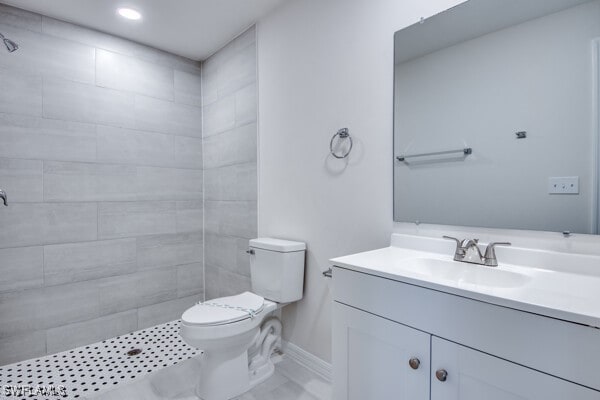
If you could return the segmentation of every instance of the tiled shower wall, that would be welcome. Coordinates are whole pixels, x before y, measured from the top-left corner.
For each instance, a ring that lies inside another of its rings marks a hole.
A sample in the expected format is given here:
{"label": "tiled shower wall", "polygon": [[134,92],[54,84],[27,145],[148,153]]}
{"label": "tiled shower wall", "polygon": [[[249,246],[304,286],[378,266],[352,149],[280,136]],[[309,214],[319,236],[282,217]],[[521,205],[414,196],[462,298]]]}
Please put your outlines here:
{"label": "tiled shower wall", "polygon": [[[255,161],[255,133],[242,140],[239,136],[256,128],[250,120],[244,90],[227,90],[240,118],[227,132],[212,124],[202,139],[202,104],[200,64],[118,38],[31,13],[0,5],[0,32],[20,45],[20,49],[12,55],[0,48],[0,187],[8,192],[9,207],[0,207],[0,364],[67,349],[178,318],[183,310],[203,297],[203,199],[202,140],[206,141],[210,200],[207,205],[212,242],[227,244],[235,237],[253,236],[257,223],[236,227],[247,207],[256,219],[256,204],[225,181],[241,176],[240,164],[253,169],[248,179],[256,180]],[[251,140],[254,154],[249,158],[237,146]],[[224,88],[220,84],[218,90],[210,88],[208,93],[225,101]],[[231,65],[227,71],[237,75],[240,65]],[[236,276],[246,279],[246,270]]]}
{"label": "tiled shower wall", "polygon": [[256,74],[256,29],[252,27],[203,63],[203,97],[204,123],[203,128],[205,199],[205,278],[207,299],[236,294],[250,289],[250,267],[247,253],[249,239],[257,237],[257,97]]}

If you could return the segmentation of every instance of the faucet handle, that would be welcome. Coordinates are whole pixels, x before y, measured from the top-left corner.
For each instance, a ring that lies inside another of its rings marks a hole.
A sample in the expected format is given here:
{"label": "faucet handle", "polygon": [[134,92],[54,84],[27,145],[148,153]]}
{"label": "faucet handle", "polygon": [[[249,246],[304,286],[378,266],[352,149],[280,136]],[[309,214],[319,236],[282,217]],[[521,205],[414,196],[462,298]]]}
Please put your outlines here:
{"label": "faucet handle", "polygon": [[452,240],[456,242],[456,247],[454,256],[454,260],[456,261],[460,261],[465,255],[465,249],[462,244],[464,242],[459,239],[454,237],[448,236],[443,236],[444,239]]}
{"label": "faucet handle", "polygon": [[457,238],[449,236],[444,235],[442,238],[444,239],[453,240],[456,242],[458,248],[461,244],[461,240]]}
{"label": "faucet handle", "polygon": [[489,243],[485,251],[485,256],[484,254],[485,261],[485,265],[488,266],[494,266],[492,267],[498,266],[498,264],[495,252],[495,247],[498,246],[509,246],[513,245],[509,242],[491,242],[493,243]]}
{"label": "faucet handle", "polygon": [[7,196],[5,191],[1,189],[0,190],[0,198],[3,202],[4,206],[8,206],[7,200]]}

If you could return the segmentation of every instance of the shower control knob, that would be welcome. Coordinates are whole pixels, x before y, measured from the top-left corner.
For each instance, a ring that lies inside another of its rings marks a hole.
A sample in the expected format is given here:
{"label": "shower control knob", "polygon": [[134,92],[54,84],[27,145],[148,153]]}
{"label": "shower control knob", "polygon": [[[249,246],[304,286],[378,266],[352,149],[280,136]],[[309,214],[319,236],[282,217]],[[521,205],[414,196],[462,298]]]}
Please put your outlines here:
{"label": "shower control knob", "polygon": [[249,249],[245,252],[250,255],[254,255],[255,253],[256,252],[252,249]]}
{"label": "shower control knob", "polygon": [[444,369],[440,369],[436,371],[436,377],[440,382],[444,382],[447,380],[448,374],[446,370]]}
{"label": "shower control knob", "polygon": [[409,365],[413,370],[417,370],[420,366],[420,361],[418,358],[414,357],[409,360]]}

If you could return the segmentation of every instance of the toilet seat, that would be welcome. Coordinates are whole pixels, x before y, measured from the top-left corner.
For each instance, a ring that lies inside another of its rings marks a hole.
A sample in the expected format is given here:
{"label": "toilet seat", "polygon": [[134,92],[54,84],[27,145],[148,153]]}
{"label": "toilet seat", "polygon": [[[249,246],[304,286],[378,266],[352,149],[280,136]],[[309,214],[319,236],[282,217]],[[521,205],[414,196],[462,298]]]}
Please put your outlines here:
{"label": "toilet seat", "polygon": [[219,298],[197,304],[184,312],[182,316],[182,322],[189,326],[207,327],[231,324],[254,318],[254,317],[262,312],[265,304],[264,298],[248,291],[238,295]]}

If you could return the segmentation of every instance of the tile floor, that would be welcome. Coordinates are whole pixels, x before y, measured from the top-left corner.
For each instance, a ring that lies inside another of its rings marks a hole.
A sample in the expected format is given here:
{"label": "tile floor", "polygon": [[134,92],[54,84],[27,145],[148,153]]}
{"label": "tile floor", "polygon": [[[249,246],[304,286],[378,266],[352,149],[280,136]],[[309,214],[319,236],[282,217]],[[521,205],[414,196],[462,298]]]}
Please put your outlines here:
{"label": "tile floor", "polygon": [[[66,395],[60,397],[66,399],[80,399],[88,397],[90,393],[101,393],[133,381],[153,372],[172,366],[189,359],[201,353],[184,342],[179,335],[179,321],[173,321],[149,328],[63,352],[7,365],[0,367],[0,387],[3,388],[7,385],[48,386],[62,386],[66,388]],[[25,399],[33,399],[41,400],[57,397],[36,395],[13,396],[9,395],[3,397],[3,389],[0,398]],[[139,354],[128,355],[128,351],[139,349]]]}
{"label": "tile floor", "polygon": [[[193,391],[200,372],[200,352],[184,343],[179,335],[179,321],[172,322],[63,352],[0,367],[0,387],[7,385],[46,386],[50,385],[67,387],[66,396],[42,396],[38,395],[4,396],[4,389],[0,395],[0,399],[29,400],[63,399],[126,400],[155,400],[162,399],[185,400],[198,400]],[[329,382],[283,355],[278,362],[273,376],[236,400],[329,400],[331,396],[331,386]],[[130,356],[126,353],[133,349],[140,349],[141,353]]]}
{"label": "tile floor", "polygon": [[[92,400],[158,400],[162,399],[175,400],[199,400],[193,393],[199,366],[199,362],[195,358],[183,362],[175,366],[158,371],[132,383],[90,398]],[[315,374],[292,360],[284,356],[282,361],[276,364],[276,368],[273,376],[263,383],[255,387],[251,391],[240,396],[235,400],[331,400],[331,384],[320,376]]]}

